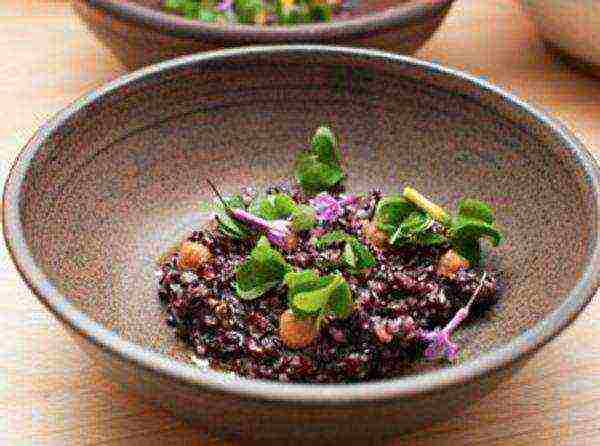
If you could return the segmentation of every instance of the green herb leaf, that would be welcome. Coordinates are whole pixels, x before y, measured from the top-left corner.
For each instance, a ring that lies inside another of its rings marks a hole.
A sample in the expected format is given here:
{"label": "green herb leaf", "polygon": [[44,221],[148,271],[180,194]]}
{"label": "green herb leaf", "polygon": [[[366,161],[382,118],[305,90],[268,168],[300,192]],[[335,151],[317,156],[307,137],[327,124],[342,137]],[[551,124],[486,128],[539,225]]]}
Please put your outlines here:
{"label": "green herb leaf", "polygon": [[376,259],[365,245],[359,242],[356,238],[353,237],[347,241],[346,247],[350,247],[353,254],[352,259],[352,263],[347,263],[351,268],[351,272],[358,272],[362,270],[374,267],[376,264]]}
{"label": "green herb leaf", "polygon": [[461,217],[473,219],[480,220],[490,225],[494,224],[494,219],[493,212],[490,206],[483,202],[478,200],[472,199],[463,199],[459,201],[458,208],[458,213],[459,217]]}
{"label": "green herb leaf", "polygon": [[[211,202],[207,201],[199,203],[198,208],[201,213],[207,213],[214,212],[218,223],[218,230],[225,235],[230,238],[238,240],[243,240],[251,236],[252,232],[244,225],[230,218],[225,211],[223,204],[218,201]],[[224,199],[227,204],[230,208],[236,208],[242,209],[246,208],[240,195],[235,195]]]}
{"label": "green herb leaf", "polygon": [[305,270],[298,272],[291,272],[287,273],[284,279],[284,284],[288,286],[288,305],[296,315],[302,318],[306,318],[315,315],[312,313],[308,313],[299,308],[294,306],[293,296],[294,296],[300,293],[314,290],[318,288],[319,278],[318,274],[311,270]]}
{"label": "green herb leaf", "polygon": [[233,286],[240,298],[246,300],[251,300],[261,296],[271,289],[282,283],[286,274],[291,271],[291,267],[279,252],[271,247],[267,239],[263,236],[259,240],[247,260],[236,269],[236,279]]}
{"label": "green herb leaf", "polygon": [[331,245],[339,243],[345,243],[344,250],[342,254],[342,260],[353,274],[365,269],[370,268],[376,265],[375,258],[366,246],[361,243],[357,238],[346,233],[340,230],[334,230],[322,236],[315,241],[315,245],[318,250]]}
{"label": "green herb leaf", "polygon": [[311,149],[307,152],[299,153],[296,159],[295,172],[296,177],[303,189],[310,194],[315,194],[322,191],[326,191],[330,189],[342,180],[345,176],[340,164],[341,157],[338,143],[332,131],[327,127],[320,127],[316,132],[311,142]]}
{"label": "green herb leaf", "polygon": [[317,221],[314,209],[310,206],[302,204],[298,204],[289,196],[285,194],[271,194],[264,198],[256,200],[251,204],[250,209],[251,213],[267,220],[276,220],[285,219],[292,216],[292,229],[296,232],[310,230],[315,226]]}
{"label": "green herb leaf", "polygon": [[398,196],[389,196],[381,199],[378,204],[374,216],[374,220],[380,230],[386,231],[391,236],[396,230],[396,229],[409,215],[418,210],[418,209],[414,204],[402,197]]}
{"label": "green herb leaf", "polygon": [[298,272],[290,272],[285,275],[284,279],[284,283],[289,289],[292,294],[311,289],[310,285],[317,281],[320,277],[312,270],[305,270]]}
{"label": "green herb leaf", "polygon": [[332,311],[337,317],[344,318],[348,316],[352,309],[352,299],[351,292],[348,285],[342,276],[334,274],[322,277],[318,277],[313,271],[304,271],[297,273],[288,273],[285,278],[285,282],[289,288],[288,293],[290,308],[300,317],[320,316],[321,320],[327,312]]}
{"label": "green herb leaf", "polygon": [[412,213],[402,221],[390,239],[390,243],[394,245],[417,244],[419,237],[424,236],[426,232],[433,224],[433,219],[423,212],[418,211]]}
{"label": "green herb leaf", "polygon": [[188,0],[165,0],[164,4],[165,8],[173,10],[178,11],[182,8],[187,1]]}
{"label": "green herb leaf", "polygon": [[[455,220],[450,232],[453,245],[459,254],[468,260],[473,265],[480,265],[481,259],[480,238],[487,237],[490,239],[493,246],[498,246],[502,240],[502,234],[491,224],[483,220],[461,216],[460,215]],[[488,222],[491,219],[487,218]]]}
{"label": "green herb leaf", "polygon": [[[227,214],[223,205],[221,204],[219,209],[215,210],[218,223],[218,230],[230,238],[238,240],[242,240],[246,239],[252,235],[252,231],[243,224],[231,218]],[[245,206],[242,197],[239,195],[234,195],[223,199],[229,208],[245,209]]]}
{"label": "green herb leaf", "polygon": [[346,242],[351,236],[345,232],[341,230],[334,230],[318,238],[315,242],[315,246],[318,250],[331,245],[338,243]]}
{"label": "green herb leaf", "polygon": [[262,18],[266,12],[266,8],[263,0],[235,0],[234,5],[237,16],[240,23],[247,24],[262,24]]}
{"label": "green herb leaf", "polygon": [[221,203],[216,201],[203,201],[198,204],[198,208],[199,212],[204,213],[210,213],[218,211],[223,209],[223,207]]}
{"label": "green herb leaf", "polygon": [[470,265],[475,266],[479,265],[481,261],[481,250],[480,243],[479,239],[462,239],[454,238],[452,242],[454,250],[461,256],[469,261]]}
{"label": "green herb leaf", "polygon": [[198,1],[190,0],[165,0],[164,4],[165,8],[178,13],[183,14],[186,18],[191,19],[198,19],[199,17],[200,6]]}
{"label": "green herb leaf", "polygon": [[205,7],[200,7],[199,10],[198,14],[198,18],[202,21],[211,23],[216,21],[220,18],[224,16],[215,10]]}
{"label": "green herb leaf", "polygon": [[404,198],[405,198],[413,203],[419,208],[427,213],[435,220],[445,226],[450,226],[452,222],[450,217],[442,207],[434,203],[414,189],[410,187],[405,187],[403,193]]}
{"label": "green herb leaf", "polygon": [[434,221],[432,217],[424,210],[421,210],[416,204],[405,197],[395,196],[388,196],[380,200],[376,209],[374,217],[374,221],[379,229],[387,233],[390,237],[390,244],[398,246],[406,245],[433,246],[440,245],[447,242],[446,236],[439,234],[435,234],[429,231]]}
{"label": "green herb leaf", "polygon": [[299,292],[292,297],[292,306],[298,309],[303,313],[308,314],[317,314],[328,304],[330,296],[344,279],[339,276],[330,279],[331,276],[326,276],[318,279],[314,284],[313,289]]}
{"label": "green herb leaf", "polygon": [[323,163],[338,166],[341,161],[341,156],[337,140],[331,129],[325,126],[321,126],[317,130],[311,141],[311,152],[317,156],[318,160]]}
{"label": "green herb leaf", "polygon": [[346,243],[342,256],[342,259],[346,265],[347,265],[352,269],[356,269],[357,265],[357,258],[355,253],[350,243]]}
{"label": "green herb leaf", "polygon": [[324,163],[319,161],[317,156],[312,154],[302,153],[296,158],[295,174],[298,181],[304,190],[309,194],[314,195],[320,192],[329,190],[344,178],[344,173],[341,167]]}
{"label": "green herb leaf", "polygon": [[297,208],[297,206],[293,199],[289,196],[284,194],[272,194],[265,197],[254,200],[250,207],[250,212],[259,217],[269,220],[275,220],[284,219],[290,216]]}
{"label": "green herb leaf", "polygon": [[328,4],[315,4],[310,7],[310,16],[313,21],[318,22],[330,22],[332,15],[332,7]]}
{"label": "green herb leaf", "polygon": [[443,244],[448,243],[448,239],[444,235],[430,232],[425,232],[427,233],[417,235],[417,244],[421,246],[438,246]]}
{"label": "green herb leaf", "polygon": [[502,240],[502,236],[500,232],[490,224],[480,220],[470,218],[458,217],[452,229],[453,236],[460,239],[475,238],[480,238],[486,236],[490,238],[493,246],[498,246]]}
{"label": "green herb leaf", "polygon": [[296,232],[302,231],[306,231],[314,228],[317,222],[316,213],[314,209],[310,206],[301,204],[297,206],[295,210],[292,213],[292,229]]}
{"label": "green herb leaf", "polygon": [[352,294],[348,284],[341,276],[335,276],[340,278],[342,280],[331,294],[329,300],[330,309],[337,318],[344,319],[351,315],[353,305]]}
{"label": "green herb leaf", "polygon": [[244,240],[248,238],[252,235],[252,232],[242,224],[230,218],[225,212],[221,214],[217,214],[216,217],[218,223],[217,227],[220,232],[226,236],[232,239],[239,240]]}

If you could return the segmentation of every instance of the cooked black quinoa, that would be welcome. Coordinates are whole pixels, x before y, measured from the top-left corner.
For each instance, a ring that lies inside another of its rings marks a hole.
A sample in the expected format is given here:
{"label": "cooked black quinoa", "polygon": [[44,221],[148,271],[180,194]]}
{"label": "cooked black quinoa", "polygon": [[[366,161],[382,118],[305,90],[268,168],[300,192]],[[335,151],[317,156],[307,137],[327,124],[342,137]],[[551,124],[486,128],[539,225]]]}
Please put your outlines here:
{"label": "cooked black quinoa", "polygon": [[[302,350],[291,350],[281,342],[278,330],[279,317],[288,307],[286,290],[282,286],[255,300],[238,300],[232,287],[236,266],[242,263],[254,246],[257,238],[234,242],[213,229],[204,228],[193,232],[187,240],[204,244],[214,256],[214,262],[195,271],[183,271],[178,264],[179,253],[175,252],[161,264],[159,296],[169,312],[167,322],[178,330],[178,334],[191,345],[199,357],[207,359],[212,367],[233,372],[246,377],[283,381],[333,383],[375,380],[401,375],[409,362],[414,361],[422,349],[414,333],[421,329],[430,330],[444,325],[470,298],[481,283],[476,306],[482,309],[493,303],[497,295],[498,282],[496,273],[487,271],[484,278],[481,269],[460,269],[452,280],[438,275],[435,267],[441,255],[449,249],[448,245],[423,248],[397,248],[374,252],[378,264],[367,275],[357,276],[341,271],[354,296],[355,307],[350,317],[342,321],[327,315],[316,341]],[[334,270],[341,254],[341,246],[333,245],[321,251],[316,250],[310,238],[333,229],[341,229],[366,243],[362,224],[371,218],[382,193],[372,190],[365,198],[345,207],[343,216],[336,221],[299,234],[300,240],[296,249],[286,254],[286,260],[293,266],[301,269],[316,268],[325,273]],[[307,199],[296,187],[285,184],[268,188],[267,193],[280,191],[289,193],[297,202],[306,203]],[[242,193],[249,201],[254,195],[250,189]],[[338,198],[342,191],[339,187],[332,195]]]}

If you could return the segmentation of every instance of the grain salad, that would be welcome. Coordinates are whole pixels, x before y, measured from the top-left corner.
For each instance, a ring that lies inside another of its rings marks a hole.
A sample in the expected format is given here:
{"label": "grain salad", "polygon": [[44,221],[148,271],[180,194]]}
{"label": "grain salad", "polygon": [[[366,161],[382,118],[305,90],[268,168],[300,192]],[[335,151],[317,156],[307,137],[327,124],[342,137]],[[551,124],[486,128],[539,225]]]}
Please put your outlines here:
{"label": "grain salad", "polygon": [[208,181],[216,201],[201,204],[201,212],[211,211],[209,224],[193,232],[160,263],[158,295],[168,314],[167,321],[191,347],[196,358],[216,369],[232,372],[246,377],[287,382],[339,383],[383,379],[401,375],[414,360],[454,362],[460,352],[451,335],[467,318],[473,318],[499,299],[499,273],[483,265],[481,242],[485,237],[494,247],[503,241],[490,207],[482,201],[467,198],[460,200],[454,216],[408,185],[398,194],[384,195],[376,189],[359,194],[345,192],[345,174],[338,139],[327,126],[317,129],[307,149],[297,155],[294,179],[259,190],[247,186],[236,195],[223,197],[215,183]]}

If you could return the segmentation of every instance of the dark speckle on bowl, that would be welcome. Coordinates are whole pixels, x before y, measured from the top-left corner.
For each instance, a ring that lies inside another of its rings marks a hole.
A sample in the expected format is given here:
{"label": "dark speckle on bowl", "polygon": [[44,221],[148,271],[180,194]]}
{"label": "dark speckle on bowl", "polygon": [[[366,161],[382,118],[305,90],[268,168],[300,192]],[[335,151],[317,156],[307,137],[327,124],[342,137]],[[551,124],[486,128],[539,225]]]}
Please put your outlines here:
{"label": "dark speckle on bowl", "polygon": [[[529,106],[477,79],[411,59],[367,50],[296,46],[242,49],[190,57],[148,68],[116,81],[70,106],[38,132],[21,154],[8,181],[4,199],[4,231],[11,254],[23,276],[41,300],[71,329],[75,339],[104,366],[113,379],[180,414],[220,432],[265,437],[374,435],[409,430],[441,418],[455,415],[467,404],[483,397],[524,362],[534,351],[563,329],[594,293],[598,283],[598,169],[587,151],[561,126]],[[349,173],[349,191],[382,186],[389,193],[409,184],[452,208],[463,194],[494,202],[499,226],[508,237],[489,259],[505,276],[506,289],[500,303],[485,318],[460,330],[457,337],[466,354],[458,366],[425,372],[416,364],[411,376],[383,382],[326,386],[271,383],[247,380],[185,364],[188,352],[164,322],[165,316],[156,295],[156,258],[201,222],[196,203],[209,195],[204,179],[218,179],[225,193],[251,183],[263,185],[289,176],[293,158],[320,123],[329,123],[340,135]],[[352,417],[363,420],[357,425],[345,421]]]}

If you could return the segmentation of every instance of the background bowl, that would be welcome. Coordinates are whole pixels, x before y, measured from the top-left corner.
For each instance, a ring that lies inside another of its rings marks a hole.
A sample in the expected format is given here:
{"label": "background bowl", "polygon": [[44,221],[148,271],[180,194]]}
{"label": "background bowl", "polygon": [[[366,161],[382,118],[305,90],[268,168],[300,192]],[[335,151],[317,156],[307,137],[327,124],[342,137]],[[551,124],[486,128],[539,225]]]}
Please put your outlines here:
{"label": "background bowl", "polygon": [[[223,26],[185,19],[179,16],[163,12],[155,6],[162,0],[74,0],[73,4],[76,11],[86,24],[113,52],[127,67],[134,68],[187,54],[219,48],[255,44],[311,43],[375,47],[390,49],[402,53],[412,53],[426,42],[440,25],[454,0],[378,0],[362,1],[367,13],[352,19],[323,24],[314,24],[289,27],[269,27],[233,25]],[[383,8],[377,5],[394,5],[398,6]]]}
{"label": "background bowl", "polygon": [[[577,315],[598,286],[598,167],[575,138],[540,112],[480,80],[424,62],[376,51],[313,46],[247,48],[192,56],[153,66],[120,79],[74,103],[44,126],[23,150],[6,184],[4,200],[4,229],[8,247],[21,274],[39,298],[70,330],[75,340],[101,364],[112,378],[179,414],[221,433],[291,438],[331,435],[363,436],[404,431],[460,413],[461,408],[486,395]],[[289,176],[294,153],[304,147],[311,133],[321,123],[330,123],[342,137],[351,191],[381,186],[389,193],[408,183],[451,208],[463,194],[492,202],[507,239],[488,259],[505,273],[506,288],[500,302],[481,319],[463,328],[456,336],[465,353],[457,366],[429,371],[417,365],[402,378],[381,382],[347,385],[298,385],[248,380],[190,366],[186,349],[164,323],[165,315],[156,296],[155,262],[159,255],[201,222],[196,203],[209,195],[203,178],[215,178],[226,192],[248,183],[262,184]]]}
{"label": "background bowl", "polygon": [[600,2],[592,0],[521,0],[526,9],[535,22],[542,37],[553,47],[580,61],[593,65],[593,70],[596,74],[600,74]]}

